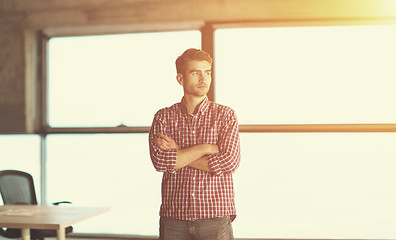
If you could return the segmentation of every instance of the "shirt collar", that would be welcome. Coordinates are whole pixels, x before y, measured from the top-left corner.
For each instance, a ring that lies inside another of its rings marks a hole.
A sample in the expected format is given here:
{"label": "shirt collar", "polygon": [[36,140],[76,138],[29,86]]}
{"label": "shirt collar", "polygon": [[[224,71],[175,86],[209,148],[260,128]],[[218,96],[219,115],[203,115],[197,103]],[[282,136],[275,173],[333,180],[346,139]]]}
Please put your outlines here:
{"label": "shirt collar", "polygon": [[[209,107],[209,101],[207,96],[200,104],[198,108],[197,114],[201,113],[205,113]],[[185,114],[189,114],[187,110],[187,106],[184,103],[184,97],[183,97],[180,103],[181,109],[181,111]]]}

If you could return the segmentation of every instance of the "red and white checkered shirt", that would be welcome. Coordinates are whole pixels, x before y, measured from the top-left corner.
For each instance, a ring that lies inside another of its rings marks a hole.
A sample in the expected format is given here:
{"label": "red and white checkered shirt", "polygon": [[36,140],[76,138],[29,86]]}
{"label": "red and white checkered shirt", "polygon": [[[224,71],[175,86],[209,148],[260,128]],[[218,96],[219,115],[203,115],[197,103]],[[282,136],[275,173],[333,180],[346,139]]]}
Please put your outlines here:
{"label": "red and white checkered shirt", "polygon": [[[155,115],[149,136],[150,150],[152,162],[156,170],[163,173],[162,186],[162,202],[159,215],[181,220],[193,220],[229,216],[233,219],[236,215],[234,196],[233,180],[232,175],[238,167],[240,162],[240,144],[238,124],[234,111],[230,108],[210,101],[206,98],[201,104],[198,111],[195,115],[188,114],[186,106],[182,102],[160,110]],[[215,144],[219,146],[220,153],[207,156],[207,162],[214,172],[210,173],[192,168],[188,166],[179,169],[175,169],[177,149],[165,151],[157,147],[152,139],[159,134],[163,134],[175,140],[180,148],[185,148],[199,144]]]}

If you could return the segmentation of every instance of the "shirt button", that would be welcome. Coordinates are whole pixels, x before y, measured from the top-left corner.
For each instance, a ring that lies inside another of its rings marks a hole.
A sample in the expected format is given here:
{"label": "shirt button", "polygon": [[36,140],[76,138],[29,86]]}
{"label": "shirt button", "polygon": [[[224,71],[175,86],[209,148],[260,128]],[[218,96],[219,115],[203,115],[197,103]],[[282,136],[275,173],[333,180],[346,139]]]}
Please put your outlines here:
{"label": "shirt button", "polygon": [[195,197],[195,195],[196,194],[192,193],[192,197]]}
{"label": "shirt button", "polygon": [[195,131],[192,131],[192,134],[195,135]]}

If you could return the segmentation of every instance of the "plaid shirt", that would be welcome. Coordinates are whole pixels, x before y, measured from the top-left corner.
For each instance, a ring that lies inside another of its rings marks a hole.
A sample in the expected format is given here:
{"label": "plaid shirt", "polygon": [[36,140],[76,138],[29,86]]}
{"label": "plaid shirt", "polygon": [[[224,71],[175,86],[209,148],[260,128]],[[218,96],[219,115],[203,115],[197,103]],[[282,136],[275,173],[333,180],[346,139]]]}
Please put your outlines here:
{"label": "plaid shirt", "polygon": [[[175,104],[170,107],[159,110],[154,118],[149,137],[151,159],[156,171],[163,172],[162,187],[162,202],[159,215],[181,220],[193,220],[229,216],[233,219],[236,215],[232,175],[238,167],[240,162],[240,145],[238,123],[234,111],[230,108],[210,101],[206,98],[199,107],[197,114],[193,115],[187,113],[187,109],[183,102]],[[214,144],[219,145],[220,153],[207,156],[207,162],[214,172],[210,173],[192,168],[188,166],[179,169],[175,169],[177,149],[163,151],[154,144],[154,137],[162,133],[175,140],[180,148],[185,148],[199,144]]]}

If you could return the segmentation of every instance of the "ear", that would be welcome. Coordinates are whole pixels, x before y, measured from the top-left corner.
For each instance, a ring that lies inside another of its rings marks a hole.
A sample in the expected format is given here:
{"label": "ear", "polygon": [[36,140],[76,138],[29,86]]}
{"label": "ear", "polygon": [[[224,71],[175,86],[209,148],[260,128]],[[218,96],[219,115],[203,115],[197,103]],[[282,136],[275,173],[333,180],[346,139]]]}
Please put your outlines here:
{"label": "ear", "polygon": [[180,73],[178,73],[176,77],[178,83],[182,86],[183,86],[183,75]]}

